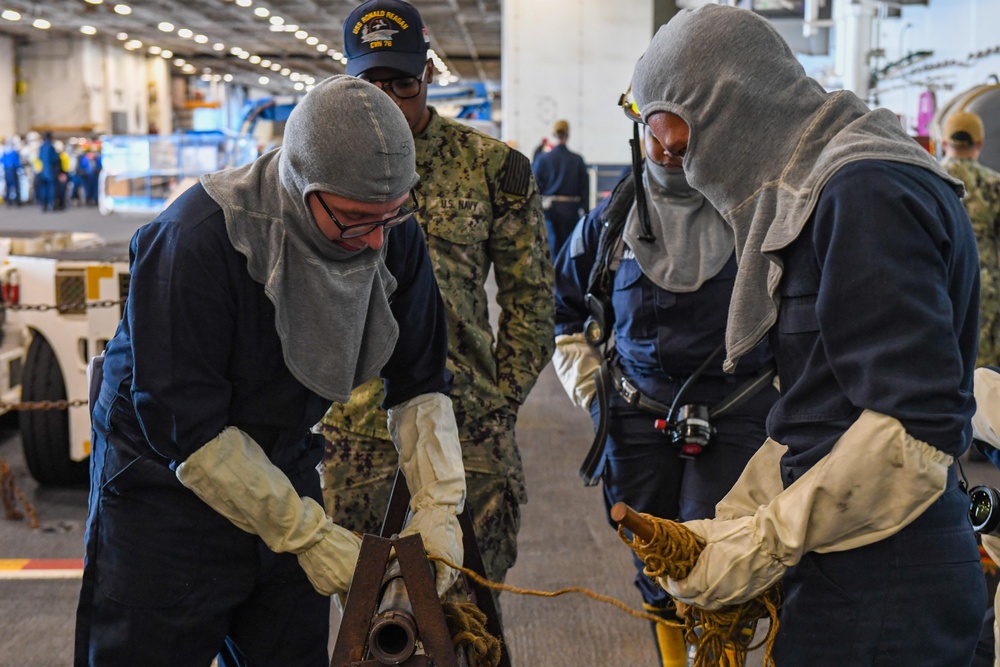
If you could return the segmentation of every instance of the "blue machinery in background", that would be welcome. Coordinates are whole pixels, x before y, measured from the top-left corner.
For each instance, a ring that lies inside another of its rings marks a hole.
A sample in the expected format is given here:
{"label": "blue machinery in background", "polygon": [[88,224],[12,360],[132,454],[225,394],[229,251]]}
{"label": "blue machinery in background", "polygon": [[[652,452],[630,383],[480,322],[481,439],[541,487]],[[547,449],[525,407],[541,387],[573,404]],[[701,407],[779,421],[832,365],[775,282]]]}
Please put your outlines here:
{"label": "blue machinery in background", "polygon": [[[227,130],[189,131],[167,135],[114,135],[102,137],[102,155],[103,167],[99,184],[99,208],[103,214],[114,212],[158,214],[176,196],[196,181],[203,174],[249,163],[272,145],[262,146],[254,134],[261,120],[277,124],[286,122],[300,97],[286,96],[250,100],[244,104],[237,133]],[[498,136],[498,129],[491,119],[491,103],[485,86],[480,83],[428,87],[428,101],[449,115],[493,136]],[[282,133],[278,131],[272,144],[276,145]]]}
{"label": "blue machinery in background", "polygon": [[226,130],[188,131],[167,135],[115,135],[102,137],[102,155],[103,167],[99,184],[99,209],[105,214],[116,212],[158,214],[178,194],[195,182],[203,174],[250,163],[260,154],[262,148],[254,134],[259,121],[284,122],[297,102],[297,97],[275,97],[249,101],[244,105],[238,133]]}

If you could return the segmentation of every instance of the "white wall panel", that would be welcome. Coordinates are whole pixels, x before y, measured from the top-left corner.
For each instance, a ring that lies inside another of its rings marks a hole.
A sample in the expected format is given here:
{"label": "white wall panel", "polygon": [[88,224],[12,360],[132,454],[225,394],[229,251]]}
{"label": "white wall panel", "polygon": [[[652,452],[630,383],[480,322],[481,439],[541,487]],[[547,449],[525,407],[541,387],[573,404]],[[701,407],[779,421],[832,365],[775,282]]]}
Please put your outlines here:
{"label": "white wall panel", "polygon": [[502,137],[516,142],[518,148],[529,155],[544,136],[550,136],[554,121],[561,118],[568,120],[571,130],[569,145],[590,163],[624,163],[629,161],[628,141],[632,128],[614,104],[627,86],[636,61],[652,38],[652,0],[577,0],[506,0],[503,4],[502,65]]}
{"label": "white wall panel", "polygon": [[16,132],[15,107],[15,52],[13,39],[6,36],[0,35],[0,137],[9,137]]}

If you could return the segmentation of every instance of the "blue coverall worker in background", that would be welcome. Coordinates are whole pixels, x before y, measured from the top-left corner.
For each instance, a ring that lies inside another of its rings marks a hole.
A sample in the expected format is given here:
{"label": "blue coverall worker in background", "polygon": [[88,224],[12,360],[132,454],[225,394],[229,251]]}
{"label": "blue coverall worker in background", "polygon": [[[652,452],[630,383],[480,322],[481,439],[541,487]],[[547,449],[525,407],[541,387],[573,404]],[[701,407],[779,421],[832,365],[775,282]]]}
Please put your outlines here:
{"label": "blue coverall worker in background", "polygon": [[[642,240],[643,230],[635,202],[636,188],[631,174],[577,226],[556,263],[556,306],[557,350],[553,364],[571,400],[593,414],[596,427],[601,417],[594,374],[602,359],[598,350],[587,343],[582,332],[589,312],[585,300],[590,276],[598,257],[601,230],[618,228],[625,217],[624,238],[615,242],[614,261],[618,262],[612,295],[614,348],[608,436],[602,477],[606,510],[623,501],[641,512],[682,521],[714,517],[716,503],[729,491],[766,437],[765,419],[778,394],[770,383],[735,411],[711,422],[715,430],[708,446],[693,459],[682,458],[680,447],[653,426],[655,418],[667,418],[666,409],[653,413],[623,397],[623,378],[645,398],[669,407],[683,383],[707,358],[714,357],[704,374],[692,381],[681,403],[716,406],[740,384],[773,363],[767,344],[761,344],[744,359],[735,375],[724,374],[718,349],[723,340],[736,269],[733,231],[701,194],[687,186],[679,157],[666,155],[651,132],[645,127],[646,158],[642,175],[653,240]],[[662,667],[685,667],[688,659],[682,629],[653,624]],[[636,583],[647,611],[678,621],[670,596],[654,581],[642,573],[643,565],[636,557]]]}
{"label": "blue coverall worker in background", "polygon": [[972,437],[973,370],[977,352],[979,273],[975,237],[960,198],[963,190],[901,127],[895,115],[884,109],[872,111],[850,91],[827,92],[807,75],[775,28],[753,12],[727,6],[709,5],[679,12],[656,35],[634,70],[633,92],[641,114],[667,152],[681,156],[689,184],[701,191],[734,228],[739,265],[727,329],[727,368],[733,369],[766,336],[776,359],[782,393],[768,418],[768,439],[731,492],[718,504],[716,519],[685,523],[707,543],[688,578],[659,580],[675,598],[706,609],[749,600],[780,581],[785,591],[774,655],[777,665],[967,667],[971,661],[986,607],[985,581],[954,459],[967,450]]}
{"label": "blue coverall worker in background", "polygon": [[3,152],[0,156],[0,164],[3,168],[5,184],[4,199],[7,206],[21,206],[19,182],[19,171],[21,167],[21,161],[17,145],[15,139],[12,137],[5,142]]}
{"label": "blue coverall worker in background", "polygon": [[45,132],[38,153],[39,169],[36,180],[36,199],[42,211],[54,211],[57,179],[62,172],[61,159],[53,143],[53,137],[51,132]]}
{"label": "blue coverall worker in background", "polygon": [[[104,356],[103,379],[93,410],[93,448],[85,567],[77,620],[75,665],[208,666],[223,645],[255,667],[328,667],[329,596],[349,590],[361,537],[334,524],[323,511],[317,466],[324,439],[310,430],[333,401],[346,401],[352,388],[380,371],[402,470],[413,493],[413,515],[403,533],[420,532],[427,552],[462,562],[461,533],[456,516],[465,501],[464,473],[450,398],[445,315],[421,232],[408,207],[417,178],[412,137],[402,114],[377,87],[349,76],[335,76],[317,85],[296,107],[287,122],[283,146],[242,167],[207,175],[131,240],[131,285],[123,319]],[[440,566],[436,588],[446,590],[457,573]]]}
{"label": "blue coverall worker in background", "polygon": [[556,257],[582,216],[586,215],[589,209],[589,179],[584,158],[568,148],[569,126],[567,121],[559,120],[554,124],[553,133],[558,142],[550,150],[536,153],[532,167],[542,200],[552,258]]}

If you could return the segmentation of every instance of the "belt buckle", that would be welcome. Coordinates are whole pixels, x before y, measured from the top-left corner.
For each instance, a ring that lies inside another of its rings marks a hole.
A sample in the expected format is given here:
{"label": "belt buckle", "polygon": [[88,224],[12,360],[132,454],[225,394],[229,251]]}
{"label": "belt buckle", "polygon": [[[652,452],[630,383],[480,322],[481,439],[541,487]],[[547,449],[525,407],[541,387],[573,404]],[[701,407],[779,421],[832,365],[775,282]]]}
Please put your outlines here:
{"label": "belt buckle", "polygon": [[620,380],[621,388],[620,392],[622,396],[629,405],[634,407],[638,403],[641,393],[639,389],[630,383],[628,379],[624,376],[621,376]]}

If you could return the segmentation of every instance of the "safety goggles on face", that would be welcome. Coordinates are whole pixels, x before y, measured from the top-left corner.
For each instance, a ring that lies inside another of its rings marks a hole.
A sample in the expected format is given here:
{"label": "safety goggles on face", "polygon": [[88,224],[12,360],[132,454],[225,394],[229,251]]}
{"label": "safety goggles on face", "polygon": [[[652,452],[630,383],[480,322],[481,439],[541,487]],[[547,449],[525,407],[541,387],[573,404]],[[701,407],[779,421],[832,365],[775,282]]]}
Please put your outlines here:
{"label": "safety goggles on face", "polygon": [[375,221],[346,226],[339,222],[323,198],[317,194],[320,204],[340,231],[342,239],[353,239],[367,235],[379,227],[389,229],[400,225],[407,221],[424,209],[417,199],[416,193],[411,190],[409,199],[413,206],[407,207],[401,207],[395,216],[384,220]]}
{"label": "safety goggles on face", "polygon": [[632,93],[631,84],[627,91],[620,96],[618,104],[623,110],[628,119],[638,123],[642,123],[642,116],[637,103]]}
{"label": "safety goggles on face", "polygon": [[406,76],[393,78],[375,79],[370,79],[363,73],[358,77],[377,86],[384,91],[391,92],[397,99],[408,99],[416,97],[420,92],[425,71],[420,77],[410,76]]}

